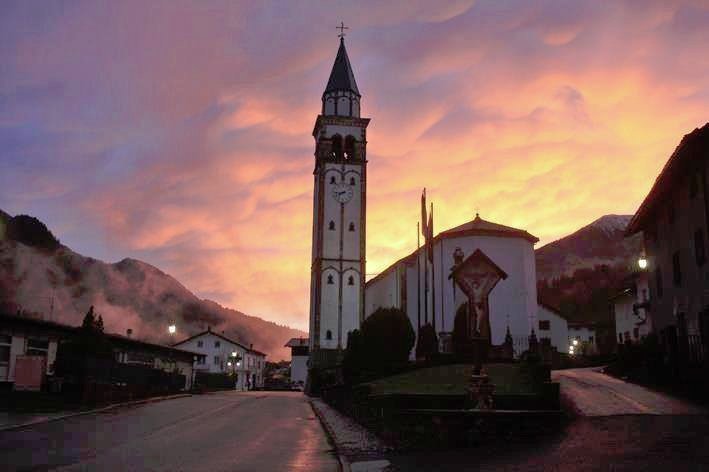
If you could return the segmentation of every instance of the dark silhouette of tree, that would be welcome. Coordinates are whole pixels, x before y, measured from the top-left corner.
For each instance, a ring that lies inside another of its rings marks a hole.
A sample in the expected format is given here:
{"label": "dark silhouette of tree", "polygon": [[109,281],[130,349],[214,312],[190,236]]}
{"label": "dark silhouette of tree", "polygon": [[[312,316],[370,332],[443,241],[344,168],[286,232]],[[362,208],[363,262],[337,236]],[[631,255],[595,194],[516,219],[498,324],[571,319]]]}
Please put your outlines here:
{"label": "dark silhouette of tree", "polygon": [[420,328],[418,342],[416,346],[416,357],[419,358],[432,359],[438,352],[438,339],[435,330],[431,324],[429,322]]}

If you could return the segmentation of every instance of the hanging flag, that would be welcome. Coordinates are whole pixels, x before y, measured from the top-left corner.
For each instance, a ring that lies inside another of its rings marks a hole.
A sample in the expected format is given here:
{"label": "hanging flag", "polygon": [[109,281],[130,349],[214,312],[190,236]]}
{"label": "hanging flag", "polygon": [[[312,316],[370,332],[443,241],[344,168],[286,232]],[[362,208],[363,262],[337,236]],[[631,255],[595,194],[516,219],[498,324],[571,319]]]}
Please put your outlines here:
{"label": "hanging flag", "polygon": [[426,203],[426,189],[424,188],[422,193],[421,200],[421,233],[426,239],[428,236],[427,226]]}
{"label": "hanging flag", "polygon": [[430,212],[428,216],[428,221],[426,227],[427,231],[426,240],[427,253],[429,261],[433,262],[433,205],[431,202],[431,207]]}

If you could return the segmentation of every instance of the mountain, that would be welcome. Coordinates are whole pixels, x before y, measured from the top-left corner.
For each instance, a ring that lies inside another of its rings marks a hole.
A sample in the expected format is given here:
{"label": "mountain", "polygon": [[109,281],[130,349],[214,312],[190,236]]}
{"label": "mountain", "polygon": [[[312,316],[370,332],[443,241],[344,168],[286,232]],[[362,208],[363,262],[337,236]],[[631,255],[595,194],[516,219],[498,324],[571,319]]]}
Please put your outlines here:
{"label": "mountain", "polygon": [[156,342],[170,343],[167,327],[173,321],[178,327],[178,340],[207,328],[207,326],[267,354],[270,361],[290,359],[290,351],[282,346],[292,337],[307,337],[306,333],[224,307],[213,301],[198,298],[174,278],[151,265],[141,261],[127,258],[112,264],[78,254],[60,243],[43,223],[37,219],[26,215],[11,216],[0,210],[0,310],[14,312],[20,308],[28,315],[78,326],[91,304],[102,316],[108,332],[122,333],[131,328],[135,337]]}
{"label": "mountain", "polygon": [[596,266],[604,265],[611,267],[622,265],[628,267],[632,266],[639,255],[642,247],[642,235],[638,234],[628,238],[624,238],[624,231],[633,215],[605,215],[586,226],[567,236],[539,248],[535,251],[537,274],[538,280],[549,280],[563,276],[572,276],[577,269],[592,269]]}

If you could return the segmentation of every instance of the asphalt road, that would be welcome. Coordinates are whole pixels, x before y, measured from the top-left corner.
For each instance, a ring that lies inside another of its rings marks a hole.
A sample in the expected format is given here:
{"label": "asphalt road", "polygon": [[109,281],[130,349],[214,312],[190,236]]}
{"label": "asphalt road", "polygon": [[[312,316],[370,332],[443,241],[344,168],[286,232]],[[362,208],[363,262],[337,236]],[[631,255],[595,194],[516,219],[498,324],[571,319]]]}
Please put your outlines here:
{"label": "asphalt road", "polygon": [[15,431],[0,432],[0,470],[15,470],[149,471],[337,471],[338,464],[320,424],[303,395],[297,392],[227,392],[181,398],[131,407],[119,408],[100,413],[70,418]]}
{"label": "asphalt road", "polygon": [[392,463],[394,471],[435,471],[446,472],[507,470],[514,471],[642,471],[669,470],[674,472],[709,470],[709,417],[705,409],[678,399],[603,374],[596,369],[573,369],[553,372],[553,378],[561,383],[562,394],[580,416],[567,421],[561,430],[551,434],[535,436],[513,437],[476,447],[445,451],[391,454],[384,456]]}
{"label": "asphalt road", "polygon": [[602,373],[599,368],[555,370],[552,374],[552,380],[560,382],[561,394],[567,402],[572,404],[577,413],[583,416],[606,416],[630,414],[681,415],[703,414],[708,413],[705,409],[687,402]]}

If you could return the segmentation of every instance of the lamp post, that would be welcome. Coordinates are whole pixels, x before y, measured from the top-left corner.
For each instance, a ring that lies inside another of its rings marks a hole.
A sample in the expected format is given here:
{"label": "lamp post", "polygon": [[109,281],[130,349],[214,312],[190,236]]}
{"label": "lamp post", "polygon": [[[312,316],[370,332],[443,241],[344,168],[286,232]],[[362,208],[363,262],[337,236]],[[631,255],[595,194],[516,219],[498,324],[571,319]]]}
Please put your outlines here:
{"label": "lamp post", "polygon": [[176,332],[176,325],[173,323],[171,323],[168,327],[168,332],[171,336],[175,334]]}

